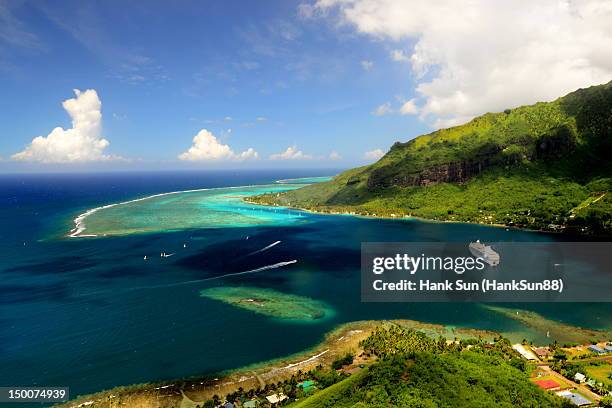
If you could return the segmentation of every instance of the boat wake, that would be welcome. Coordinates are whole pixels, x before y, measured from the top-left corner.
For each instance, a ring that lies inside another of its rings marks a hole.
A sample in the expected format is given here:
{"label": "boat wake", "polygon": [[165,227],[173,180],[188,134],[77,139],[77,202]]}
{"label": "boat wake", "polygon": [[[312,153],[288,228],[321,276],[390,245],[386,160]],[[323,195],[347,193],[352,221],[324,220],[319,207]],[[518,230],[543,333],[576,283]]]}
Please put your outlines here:
{"label": "boat wake", "polygon": [[295,260],[281,262],[265,266],[251,270],[241,272],[231,273],[226,274],[218,276],[206,278],[199,281],[206,281],[224,278],[232,276],[236,276],[240,275],[251,274],[261,272],[266,270],[278,268],[297,263],[297,260],[293,259]]}
{"label": "boat wake", "polygon": [[[297,263],[298,262],[295,258],[294,260],[280,262],[273,264],[260,267],[255,269],[239,272],[229,273],[217,276],[200,279],[165,284],[144,286],[126,288],[121,292],[128,292],[138,290],[156,289],[174,287],[182,286],[211,281],[236,276],[259,273],[267,270],[279,268]],[[87,295],[92,295],[106,293],[106,291],[98,291],[96,292],[91,292],[85,294]],[[117,291],[113,291],[113,293],[117,293]]]}
{"label": "boat wake", "polygon": [[263,248],[245,255],[245,257],[251,256],[268,250],[281,243],[282,241],[278,240],[280,241],[276,241],[269,245]]}
{"label": "boat wake", "polygon": [[145,288],[150,289],[166,287],[170,287],[186,285],[204,282],[221,279],[229,277],[251,274],[262,272],[266,270],[274,269],[279,268],[293,264],[298,262],[295,258],[294,260],[279,262],[274,264],[268,265],[254,269],[240,272],[229,273],[217,276],[206,278],[188,281],[167,284],[154,286],[142,287],[137,289],[143,289]]}

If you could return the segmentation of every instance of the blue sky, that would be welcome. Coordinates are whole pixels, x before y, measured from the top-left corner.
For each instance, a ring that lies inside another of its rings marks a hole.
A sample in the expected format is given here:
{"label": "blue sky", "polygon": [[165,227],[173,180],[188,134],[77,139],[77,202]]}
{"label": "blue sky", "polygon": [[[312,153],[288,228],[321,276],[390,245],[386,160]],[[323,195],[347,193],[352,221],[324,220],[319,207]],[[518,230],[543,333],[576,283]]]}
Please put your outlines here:
{"label": "blue sky", "polygon": [[[46,136],[55,126],[70,127],[70,119],[60,103],[74,96],[72,89],[95,89],[102,104],[102,135],[110,143],[105,152],[130,159],[120,167],[181,167],[177,156],[192,146],[192,139],[202,128],[210,131],[222,143],[239,153],[252,146],[259,154],[260,160],[245,162],[218,160],[189,163],[211,167],[262,166],[339,167],[366,163],[365,152],[379,149],[386,150],[395,140],[406,140],[430,128],[414,116],[391,115],[377,116],[370,113],[379,105],[398,98],[412,99],[414,84],[407,65],[392,61],[386,49],[377,42],[336,27],[328,21],[299,17],[297,1],[229,1],[217,2],[181,1],[176,3],[103,1],[97,2],[7,3],[18,37],[12,44],[5,41],[1,46],[0,151],[4,168],[26,168],[29,164],[7,160],[39,135]],[[270,161],[268,156],[284,151],[292,145],[312,159]],[[331,152],[336,152],[342,159],[330,160]]]}
{"label": "blue sky", "polygon": [[479,114],[542,100],[550,100],[579,87],[612,80],[612,57],[602,51],[612,33],[610,2],[600,0],[564,4],[550,0],[535,3],[521,0],[521,8],[501,1],[476,0],[464,8],[459,2],[410,0],[214,1],[69,1],[55,2],[0,0],[0,171],[108,169],[263,167],[349,167],[374,161],[396,141],[405,141],[431,130],[464,122]]}

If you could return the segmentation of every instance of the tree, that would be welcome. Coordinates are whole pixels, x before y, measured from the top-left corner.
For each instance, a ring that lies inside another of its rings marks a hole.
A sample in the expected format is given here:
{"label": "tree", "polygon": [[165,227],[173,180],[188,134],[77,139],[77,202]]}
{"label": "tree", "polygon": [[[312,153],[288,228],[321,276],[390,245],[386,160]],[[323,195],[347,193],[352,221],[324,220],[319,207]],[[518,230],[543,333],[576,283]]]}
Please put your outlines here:
{"label": "tree", "polygon": [[603,398],[600,401],[599,405],[602,407],[608,408],[612,408],[612,396],[608,395]]}

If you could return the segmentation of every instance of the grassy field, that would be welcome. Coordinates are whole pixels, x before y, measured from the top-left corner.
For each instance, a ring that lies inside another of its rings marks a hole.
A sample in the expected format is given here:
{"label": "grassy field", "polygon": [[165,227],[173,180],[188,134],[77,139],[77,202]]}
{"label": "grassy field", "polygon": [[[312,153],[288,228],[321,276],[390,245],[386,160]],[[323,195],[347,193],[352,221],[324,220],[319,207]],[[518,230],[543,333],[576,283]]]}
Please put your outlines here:
{"label": "grassy field", "polygon": [[586,366],[586,374],[587,376],[595,379],[596,381],[604,383],[605,385],[612,386],[612,380],[609,375],[612,375],[612,363],[609,361],[605,362],[602,362],[601,365],[590,365]]}

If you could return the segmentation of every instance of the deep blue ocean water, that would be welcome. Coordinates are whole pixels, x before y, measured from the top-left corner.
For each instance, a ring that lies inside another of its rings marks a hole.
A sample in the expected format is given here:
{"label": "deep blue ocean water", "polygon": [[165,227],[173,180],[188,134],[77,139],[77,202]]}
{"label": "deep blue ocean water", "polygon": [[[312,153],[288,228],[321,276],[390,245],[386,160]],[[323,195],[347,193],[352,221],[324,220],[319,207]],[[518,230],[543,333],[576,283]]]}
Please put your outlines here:
{"label": "deep blue ocean water", "polygon": [[[488,311],[476,304],[432,303],[365,304],[360,302],[360,242],[365,241],[549,241],[561,238],[545,234],[474,225],[367,219],[345,216],[304,215],[308,222],[292,226],[206,229],[92,239],[67,239],[64,234],[73,227],[72,219],[89,208],[167,191],[270,183],[280,179],[334,174],[331,170],[285,171],[220,171],[148,173],[0,175],[0,385],[70,386],[73,396],[121,385],[200,375],[238,367],[295,353],[317,344],[327,332],[341,322],[369,319],[404,318],[458,326],[489,329],[538,337],[514,321]],[[283,322],[200,297],[199,290],[218,284],[260,286],[323,300],[336,310],[334,317],[313,323]],[[520,304],[551,318],[592,328],[609,328],[612,324],[611,304]],[[178,284],[232,272],[239,272],[297,258],[296,265],[204,283]],[[188,247],[172,258],[142,263],[142,254],[177,251],[187,241]],[[283,243],[252,257],[242,256],[279,240]]]}

